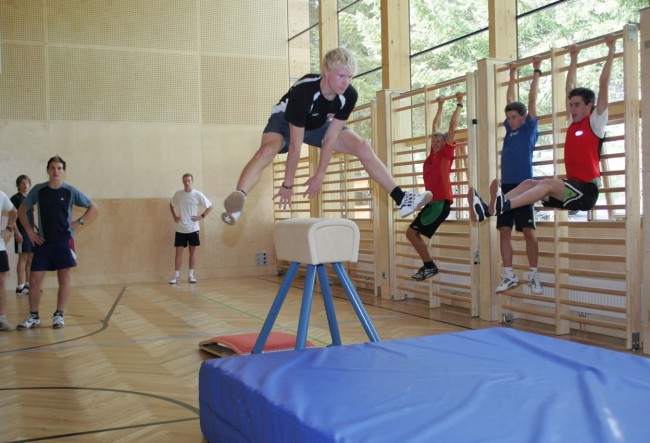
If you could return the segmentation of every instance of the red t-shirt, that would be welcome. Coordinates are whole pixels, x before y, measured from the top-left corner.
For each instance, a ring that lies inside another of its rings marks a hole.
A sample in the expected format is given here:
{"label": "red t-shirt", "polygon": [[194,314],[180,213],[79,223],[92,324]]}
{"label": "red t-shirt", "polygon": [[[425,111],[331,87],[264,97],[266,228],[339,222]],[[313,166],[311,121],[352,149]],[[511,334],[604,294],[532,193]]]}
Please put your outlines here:
{"label": "red t-shirt", "polygon": [[451,145],[447,143],[436,153],[432,149],[430,154],[424,162],[423,171],[425,189],[433,193],[432,201],[447,200],[453,204],[453,196],[451,186],[450,177],[451,169],[453,162],[456,145]]}
{"label": "red t-shirt", "polygon": [[570,180],[576,180],[587,183],[601,176],[598,150],[601,140],[593,131],[590,124],[591,115],[584,118],[579,122],[574,122],[568,127],[566,137],[564,151],[564,159],[567,177]]}

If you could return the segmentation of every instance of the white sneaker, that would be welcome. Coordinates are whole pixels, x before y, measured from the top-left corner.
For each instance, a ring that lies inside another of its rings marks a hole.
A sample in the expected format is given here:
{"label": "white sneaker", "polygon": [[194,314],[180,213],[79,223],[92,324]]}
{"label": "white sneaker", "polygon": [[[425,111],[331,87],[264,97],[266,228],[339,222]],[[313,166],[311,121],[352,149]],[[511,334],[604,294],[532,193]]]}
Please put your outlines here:
{"label": "white sneaker", "polygon": [[3,316],[1,317],[0,318],[0,331],[12,331],[15,329],[15,325],[14,325],[10,322]]}
{"label": "white sneaker", "polygon": [[501,285],[497,286],[496,288],[496,292],[501,292],[506,290],[512,288],[516,287],[519,283],[519,279],[515,276],[517,275],[509,276],[503,273]]}
{"label": "white sneaker", "polygon": [[233,192],[225,199],[224,204],[224,211],[221,216],[223,222],[229,225],[234,225],[238,219],[242,212],[245,201],[246,195],[241,191],[238,190]]}
{"label": "white sneaker", "polygon": [[488,208],[491,215],[497,216],[503,214],[503,207],[505,199],[500,185],[498,179],[494,179],[491,184],[490,189],[490,204]]}
{"label": "white sneaker", "polygon": [[240,212],[230,213],[226,211],[225,211],[221,213],[221,218],[223,222],[229,225],[234,225],[237,221],[241,214],[241,210]]}
{"label": "white sneaker", "polygon": [[169,284],[178,284],[180,281],[180,277],[178,276],[176,276],[172,278],[169,282]]}
{"label": "white sneaker", "polygon": [[21,330],[34,328],[40,326],[40,319],[39,317],[35,315],[30,313],[27,319],[22,323],[18,324],[17,329],[17,330]]}
{"label": "white sneaker", "polygon": [[188,282],[191,283],[196,283],[197,281],[194,275],[189,275],[188,278]]}
{"label": "white sneaker", "polygon": [[543,294],[543,288],[539,279],[539,275],[538,273],[530,272],[527,277],[527,283],[530,289],[533,294]]}
{"label": "white sneaker", "polygon": [[62,312],[58,312],[53,315],[53,322],[52,324],[54,329],[59,329],[64,327],[64,319],[63,314]]}
{"label": "white sneaker", "polygon": [[398,206],[399,213],[401,217],[404,217],[410,215],[418,209],[424,206],[430,202],[432,198],[432,194],[429,190],[421,194],[416,194],[410,191],[406,191],[404,196],[401,202]]}
{"label": "white sneaker", "polygon": [[476,193],[475,188],[471,187],[470,186],[467,198],[469,205],[469,211],[471,220],[475,222],[481,222],[489,216],[487,204],[482,200],[480,196]]}

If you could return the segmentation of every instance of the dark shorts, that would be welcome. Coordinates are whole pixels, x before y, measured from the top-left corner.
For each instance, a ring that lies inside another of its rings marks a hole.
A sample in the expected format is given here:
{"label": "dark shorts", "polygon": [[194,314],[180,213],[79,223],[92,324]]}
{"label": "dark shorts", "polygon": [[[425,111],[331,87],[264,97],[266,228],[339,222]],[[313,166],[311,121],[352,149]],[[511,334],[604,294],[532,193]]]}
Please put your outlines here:
{"label": "dark shorts", "polygon": [[[277,133],[283,136],[285,144],[279,153],[287,153],[290,141],[289,123],[286,119],[283,112],[271,114],[263,133]],[[306,130],[305,133],[303,142],[311,146],[322,147],[322,142],[329,126],[330,120],[322,126],[318,128],[310,130]],[[342,130],[349,130],[348,126],[344,126]]]}
{"label": "dark shorts", "polygon": [[545,207],[551,207],[569,210],[576,210],[585,211],[590,210],[595,206],[599,196],[599,190],[598,186],[594,181],[590,182],[585,182],[570,180],[564,180],[564,194],[563,201],[550,197],[548,202],[542,202]]}
{"label": "dark shorts", "polygon": [[14,249],[16,254],[27,253],[32,253],[33,251],[33,246],[27,235],[21,231],[21,235],[23,236],[23,242],[21,243],[16,242],[14,237]]}
{"label": "dark shorts", "polygon": [[51,271],[69,268],[76,267],[77,263],[74,242],[72,238],[55,242],[46,242],[41,245],[35,245],[32,263],[30,268],[32,272],[47,271]]}
{"label": "dark shorts", "polygon": [[175,232],[175,239],[174,246],[177,247],[198,246],[200,246],[199,231],[197,231],[190,233],[183,233]]}
{"label": "dark shorts", "polygon": [[439,200],[441,201],[432,202],[424,206],[415,219],[410,225],[411,228],[428,238],[432,237],[442,223],[446,220],[450,213],[450,202],[446,200]]}
{"label": "dark shorts", "polygon": [[0,273],[7,272],[10,270],[9,265],[7,252],[5,251],[0,251]]}
{"label": "dark shorts", "polygon": [[[526,206],[520,207],[502,214],[497,217],[497,229],[504,227],[512,228],[514,224],[517,231],[521,232],[526,228],[536,229],[535,218],[535,213],[533,205],[528,205]],[[515,188],[518,185],[504,184],[503,183],[502,188],[503,193],[505,194]]]}

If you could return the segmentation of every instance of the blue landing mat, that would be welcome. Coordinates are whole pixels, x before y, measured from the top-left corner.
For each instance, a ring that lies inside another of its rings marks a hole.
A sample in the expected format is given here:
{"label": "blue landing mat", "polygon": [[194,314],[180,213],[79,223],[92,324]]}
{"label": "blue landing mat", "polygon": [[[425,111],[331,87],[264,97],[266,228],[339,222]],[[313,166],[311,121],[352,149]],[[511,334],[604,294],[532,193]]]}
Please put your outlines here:
{"label": "blue landing mat", "polygon": [[398,442],[650,442],[650,359],[505,328],[488,329],[390,341],[219,359],[203,362],[199,375],[200,420],[202,432],[209,442],[351,442]]}

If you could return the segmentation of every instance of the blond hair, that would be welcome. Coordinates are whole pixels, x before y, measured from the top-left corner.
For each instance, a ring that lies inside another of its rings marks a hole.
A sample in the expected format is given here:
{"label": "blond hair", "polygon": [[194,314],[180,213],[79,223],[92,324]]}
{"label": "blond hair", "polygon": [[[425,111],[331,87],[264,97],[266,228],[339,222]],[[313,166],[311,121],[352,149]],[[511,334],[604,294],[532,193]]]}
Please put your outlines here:
{"label": "blond hair", "polygon": [[357,62],[355,57],[352,52],[345,48],[340,47],[329,51],[325,54],[322,63],[322,70],[330,71],[341,65],[347,67],[352,75],[355,75],[357,70]]}

